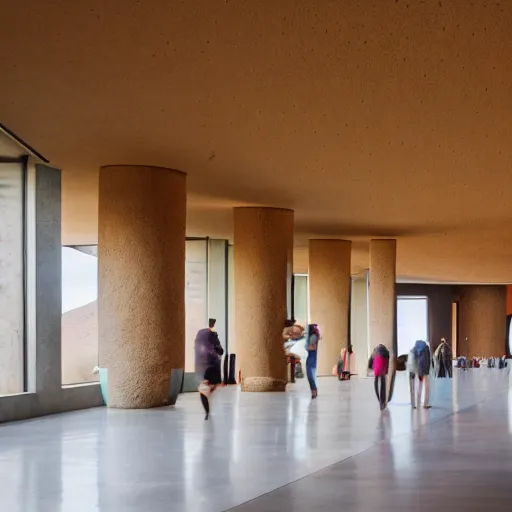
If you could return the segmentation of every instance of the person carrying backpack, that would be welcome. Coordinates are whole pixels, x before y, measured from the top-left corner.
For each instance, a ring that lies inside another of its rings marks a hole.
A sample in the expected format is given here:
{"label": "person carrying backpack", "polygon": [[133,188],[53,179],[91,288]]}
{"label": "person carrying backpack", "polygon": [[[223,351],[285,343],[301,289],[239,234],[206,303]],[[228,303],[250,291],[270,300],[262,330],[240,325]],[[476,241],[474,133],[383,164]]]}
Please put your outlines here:
{"label": "person carrying backpack", "polygon": [[370,358],[368,368],[373,371],[374,377],[374,386],[376,395],[379,402],[381,411],[386,410],[388,396],[387,398],[386,380],[389,369],[390,352],[383,344],[379,344],[374,349]]}
{"label": "person carrying backpack", "polygon": [[[421,406],[421,399],[423,387],[423,383],[425,383],[425,390],[424,403],[423,407],[427,409],[431,407],[429,403],[429,375],[431,364],[431,356],[429,344],[422,340],[417,340],[410,353],[408,359],[408,368],[410,379],[410,383],[411,405],[415,410],[417,406]],[[417,396],[415,392],[415,385],[416,375],[418,378],[418,385]]]}

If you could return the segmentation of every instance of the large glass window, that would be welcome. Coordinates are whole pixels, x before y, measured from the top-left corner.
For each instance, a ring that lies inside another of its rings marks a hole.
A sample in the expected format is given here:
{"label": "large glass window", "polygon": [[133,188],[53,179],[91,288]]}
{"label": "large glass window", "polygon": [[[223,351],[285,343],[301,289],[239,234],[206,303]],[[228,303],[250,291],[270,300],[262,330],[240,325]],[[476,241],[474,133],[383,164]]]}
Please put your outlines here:
{"label": "large glass window", "polygon": [[300,325],[305,326],[308,322],[309,317],[308,312],[308,276],[296,274],[294,277],[294,304],[293,311],[296,322]]}
{"label": "large glass window", "polygon": [[99,376],[93,372],[98,363],[98,316],[97,309],[98,287],[98,269],[97,246],[75,246],[62,248],[62,384],[67,385],[99,381]]}
{"label": "large glass window", "polygon": [[198,331],[203,328],[208,327],[208,275],[207,271],[208,265],[208,245],[206,239],[197,240],[189,239],[186,243],[185,294],[186,325],[185,354],[185,372],[193,372],[195,364],[194,345],[195,338]]}
{"label": "large glass window", "polygon": [[427,297],[399,297],[397,300],[397,319],[398,355],[409,354],[416,340],[428,340],[428,301]]}
{"label": "large glass window", "polygon": [[[98,381],[99,377],[92,372],[98,364],[98,313],[97,309],[98,287],[98,263],[96,246],[62,247],[62,384],[69,385]],[[185,371],[194,372],[194,342],[197,331],[207,326],[208,314],[207,283],[207,240],[186,240],[186,285],[185,289],[186,313],[186,334]]]}
{"label": "large glass window", "polygon": [[25,174],[22,163],[0,163],[0,395],[20,393],[26,391],[25,372],[25,221],[24,208]]}

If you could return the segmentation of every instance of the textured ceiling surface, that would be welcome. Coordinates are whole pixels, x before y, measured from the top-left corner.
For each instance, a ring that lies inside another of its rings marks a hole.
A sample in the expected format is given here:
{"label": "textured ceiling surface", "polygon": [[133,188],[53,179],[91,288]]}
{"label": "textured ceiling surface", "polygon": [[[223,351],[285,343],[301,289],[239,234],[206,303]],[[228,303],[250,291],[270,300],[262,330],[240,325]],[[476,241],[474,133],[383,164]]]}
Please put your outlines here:
{"label": "textured ceiling surface", "polygon": [[64,171],[63,221],[65,243],[95,243],[97,235],[97,169],[102,165],[125,163],[169,166],[188,172],[189,235],[231,236],[233,205],[256,204],[293,208],[296,213],[296,268],[301,271],[308,267],[305,246],[309,237],[340,237],[354,240],[353,271],[368,267],[368,240],[372,237],[398,237],[398,274],[402,279],[471,282],[512,282],[512,143],[512,2],[404,0],[345,1],[309,0],[73,0],[3,2],[0,17],[0,120]]}

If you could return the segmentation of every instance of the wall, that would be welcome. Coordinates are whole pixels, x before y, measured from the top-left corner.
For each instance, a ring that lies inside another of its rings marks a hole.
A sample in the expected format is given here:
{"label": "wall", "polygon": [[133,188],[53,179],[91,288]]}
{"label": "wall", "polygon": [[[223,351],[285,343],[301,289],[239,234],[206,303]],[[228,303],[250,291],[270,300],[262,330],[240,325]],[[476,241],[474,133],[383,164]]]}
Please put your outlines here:
{"label": "wall", "polygon": [[458,353],[469,357],[478,356],[488,357],[493,356],[501,356],[506,353],[506,287],[497,285],[475,286],[462,286],[458,288],[459,302],[459,346]]}
{"label": "wall", "polygon": [[428,299],[429,327],[429,340],[433,352],[439,344],[442,337],[446,338],[451,345],[452,325],[452,303],[456,297],[455,291],[453,285],[407,284],[403,283],[396,284],[397,296],[426,296]]}
{"label": "wall", "polygon": [[512,315],[512,284],[511,286],[510,284],[506,286],[506,314],[508,315]]}

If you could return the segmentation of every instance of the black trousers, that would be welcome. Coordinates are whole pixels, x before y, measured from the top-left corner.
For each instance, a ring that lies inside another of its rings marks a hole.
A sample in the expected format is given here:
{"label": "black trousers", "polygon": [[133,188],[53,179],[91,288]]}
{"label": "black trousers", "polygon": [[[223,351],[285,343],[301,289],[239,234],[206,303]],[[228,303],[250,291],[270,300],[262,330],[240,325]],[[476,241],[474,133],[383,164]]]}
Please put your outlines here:
{"label": "black trousers", "polygon": [[[381,406],[384,406],[386,403],[386,376],[375,376],[374,379],[374,384],[375,392]],[[380,390],[379,387],[379,383],[380,385]]]}

